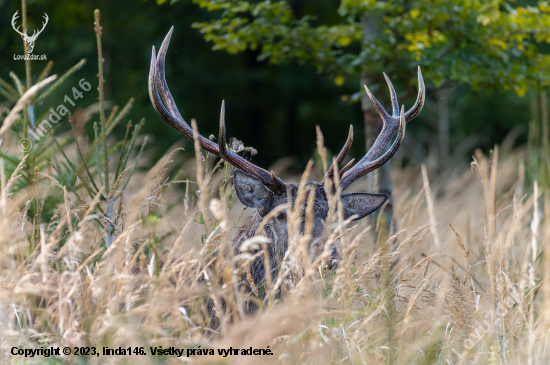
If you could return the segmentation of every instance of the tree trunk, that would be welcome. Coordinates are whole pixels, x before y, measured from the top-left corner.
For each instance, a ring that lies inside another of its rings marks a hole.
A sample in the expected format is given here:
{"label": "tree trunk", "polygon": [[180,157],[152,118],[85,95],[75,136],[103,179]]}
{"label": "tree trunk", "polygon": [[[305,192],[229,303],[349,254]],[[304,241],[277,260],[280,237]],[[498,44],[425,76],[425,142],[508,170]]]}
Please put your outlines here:
{"label": "tree trunk", "polygon": [[[368,96],[363,90],[363,85],[370,85],[374,84],[374,80],[371,75],[365,74],[361,77],[360,84],[361,92],[361,106],[363,111],[366,141],[366,150],[368,151],[375,141],[382,129],[383,124],[382,120],[374,108]],[[368,186],[369,192],[383,193],[388,194],[389,198],[383,212],[388,233],[389,231],[393,215],[392,183],[390,173],[390,161],[367,176]],[[361,20],[363,35],[363,41],[366,45],[370,40],[371,36],[378,31],[376,27],[373,19],[366,16],[362,16]],[[387,96],[380,95],[377,99],[384,105],[387,100]],[[377,211],[371,215],[374,223],[378,218],[380,211]]]}
{"label": "tree trunk", "polygon": [[437,98],[438,127],[439,141],[439,166],[444,167],[448,161],[449,155],[449,101],[453,93],[453,88],[442,88],[437,90],[436,94]]}

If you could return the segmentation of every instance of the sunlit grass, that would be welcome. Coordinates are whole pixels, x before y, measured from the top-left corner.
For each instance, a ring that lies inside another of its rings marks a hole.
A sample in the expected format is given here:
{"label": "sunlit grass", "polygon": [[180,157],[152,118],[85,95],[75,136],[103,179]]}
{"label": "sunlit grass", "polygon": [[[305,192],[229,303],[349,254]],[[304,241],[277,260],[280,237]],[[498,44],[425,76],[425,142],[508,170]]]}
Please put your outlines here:
{"label": "sunlit grass", "polygon": [[[233,284],[239,270],[246,270],[247,257],[261,251],[231,252],[231,239],[243,208],[238,202],[228,214],[229,184],[219,193],[219,186],[228,182],[229,169],[212,171],[213,160],[198,158],[199,164],[211,163],[209,173],[202,169],[200,206],[192,200],[195,183],[188,192],[160,188],[178,155],[167,155],[123,194],[126,216],[109,249],[104,246],[106,234],[92,208],[100,201],[89,199],[83,206],[68,192],[51,222],[40,222],[40,244],[33,246],[33,226],[27,212],[32,192],[22,191],[10,196],[10,175],[3,182],[0,236],[2,353],[5,362],[41,362],[44,358],[26,359],[9,354],[10,347],[37,348],[42,346],[114,348],[143,347],[149,355],[52,358],[48,361],[69,361],[145,363],[176,362],[176,356],[151,356],[150,346],[214,349],[215,356],[193,355],[187,360],[240,363],[378,363],[415,364],[475,363],[544,364],[548,362],[547,335],[550,327],[549,312],[548,256],[544,254],[550,242],[550,210],[548,196],[535,187],[525,187],[513,154],[499,162],[497,148],[490,161],[480,152],[476,154],[472,170],[454,172],[452,181],[424,174],[418,166],[395,171],[395,232],[385,233],[385,225],[367,226],[367,219],[354,224],[337,221],[327,244],[338,243],[342,246],[342,262],[334,273],[323,268],[323,262],[312,262],[303,249],[305,238],[295,231],[278,275],[262,287],[257,298],[249,298]],[[266,349],[269,345],[273,356],[218,356],[217,349],[238,348]],[[244,316],[238,307],[246,300],[254,300],[261,305],[256,314]],[[154,209],[170,205],[175,199],[188,209]],[[46,193],[63,187],[43,184],[39,188]],[[277,284],[284,296],[270,295]],[[217,314],[213,323],[209,313]]]}

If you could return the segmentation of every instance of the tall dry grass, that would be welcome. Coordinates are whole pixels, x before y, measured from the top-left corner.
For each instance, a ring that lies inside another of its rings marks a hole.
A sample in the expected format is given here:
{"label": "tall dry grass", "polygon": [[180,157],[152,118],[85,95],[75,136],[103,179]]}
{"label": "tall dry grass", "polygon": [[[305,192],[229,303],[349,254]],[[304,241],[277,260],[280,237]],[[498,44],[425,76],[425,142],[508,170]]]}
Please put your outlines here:
{"label": "tall dry grass", "polygon": [[[73,363],[265,363],[472,364],[547,364],[550,360],[550,286],[548,282],[550,262],[550,208],[548,192],[542,193],[536,184],[526,187],[522,163],[513,152],[500,160],[497,147],[489,159],[478,150],[469,170],[454,171],[443,179],[419,166],[393,170],[395,204],[393,230],[389,233],[381,220],[370,225],[367,219],[351,224],[337,215],[338,198],[332,196],[331,227],[327,244],[340,243],[343,258],[336,272],[325,270],[321,260],[312,261],[307,255],[307,239],[291,224],[289,248],[277,274],[251,295],[239,290],[239,281],[256,255],[264,257],[266,240],[259,236],[247,243],[239,253],[232,250],[231,238],[248,213],[237,201],[231,210],[227,208],[235,199],[227,179],[230,170],[198,153],[194,165],[186,164],[188,172],[199,171],[194,184],[187,180],[185,193],[167,187],[168,175],[179,156],[175,149],[124,191],[125,217],[115,231],[113,244],[107,249],[104,244],[106,233],[97,222],[102,218],[95,208],[101,203],[99,197],[82,204],[66,188],[54,182],[41,183],[38,194],[47,194],[58,188],[65,198],[51,221],[40,224],[40,244],[32,246],[33,228],[27,213],[34,191],[9,192],[20,172],[7,176],[2,172],[2,194],[0,200],[0,356],[2,363],[68,362]],[[32,349],[55,346],[110,348],[143,347],[148,355],[96,357],[76,356],[25,358],[9,354],[13,346]],[[150,346],[184,349],[214,349],[214,356],[151,356]],[[240,348],[268,349],[273,356],[218,356],[217,349]],[[242,305],[250,299],[261,307],[255,315],[245,315]],[[177,201],[181,201],[175,210],[159,209]],[[304,200],[310,192],[303,188],[297,201]],[[208,309],[218,317],[212,324]],[[315,170],[308,166],[308,173],[315,179]],[[300,214],[298,203],[293,209],[292,214]],[[151,220],[151,212],[161,211]]]}

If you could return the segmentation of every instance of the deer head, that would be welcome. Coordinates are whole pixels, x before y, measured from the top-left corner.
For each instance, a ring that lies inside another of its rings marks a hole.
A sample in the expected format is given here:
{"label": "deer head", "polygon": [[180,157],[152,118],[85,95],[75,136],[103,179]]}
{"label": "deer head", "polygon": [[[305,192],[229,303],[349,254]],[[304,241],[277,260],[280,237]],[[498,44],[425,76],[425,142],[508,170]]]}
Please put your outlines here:
{"label": "deer head", "polygon": [[[333,175],[346,156],[351,146],[353,138],[353,130],[351,126],[346,143],[327,172],[323,182],[307,181],[306,186],[315,191],[313,206],[313,226],[310,230],[310,242],[308,251],[315,259],[324,249],[323,239],[329,207],[327,196],[327,186],[331,189],[330,193],[339,193],[347,188],[356,180],[382,166],[396,153],[405,136],[405,124],[419,114],[424,104],[425,96],[425,89],[420,69],[418,68],[419,93],[414,106],[405,113],[403,106],[400,113],[395,91],[388,77],[384,74],[391,95],[392,115],[388,114],[365,86],[366,91],[383,121],[383,128],[372,147],[358,163],[352,167],[353,160],[339,171],[339,187],[324,182],[333,180]],[[217,144],[199,135],[198,140],[202,148],[228,162],[236,168],[234,175],[234,186],[239,200],[247,207],[256,208],[261,219],[266,221],[262,222],[267,236],[271,239],[274,251],[284,254],[288,246],[288,211],[277,209],[283,205],[295,204],[299,185],[294,183],[286,183],[276,176],[273,171],[269,172],[233,152],[226,146],[226,136],[224,102],[222,102],[219,130],[219,138]],[[153,47],[148,83],[150,99],[158,115],[169,125],[188,139],[194,141],[193,130],[180,115],[165,79],[165,58],[173,27],[164,40],[157,56]],[[388,196],[384,194],[365,193],[341,194],[344,218],[361,219],[375,211],[385,202]],[[389,149],[382,153],[396,131],[397,137]],[[333,258],[339,257],[334,251]],[[304,231],[304,222],[300,228]],[[274,211],[278,213],[268,214]]]}
{"label": "deer head", "polygon": [[45,12],[44,18],[45,20],[42,24],[42,28],[38,31],[34,29],[32,36],[28,36],[26,28],[23,32],[19,31],[19,26],[16,27],[16,20],[18,17],[18,11],[13,15],[11,23],[14,30],[21,35],[22,38],[25,42],[28,54],[32,53],[34,48],[34,44],[38,36],[44,29],[47,24],[49,19]]}

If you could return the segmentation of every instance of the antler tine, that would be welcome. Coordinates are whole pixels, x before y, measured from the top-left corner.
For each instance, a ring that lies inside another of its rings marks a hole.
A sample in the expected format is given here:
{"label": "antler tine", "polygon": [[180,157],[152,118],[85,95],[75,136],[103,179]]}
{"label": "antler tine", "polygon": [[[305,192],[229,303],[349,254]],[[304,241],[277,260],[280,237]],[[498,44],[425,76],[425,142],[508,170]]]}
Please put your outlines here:
{"label": "antler tine", "polygon": [[[339,154],[337,155],[336,160],[336,161],[339,167],[340,166],[345,158],[351,147],[353,140],[353,125],[350,125],[350,127],[347,140],[345,144]],[[323,185],[325,180],[331,178],[334,172],[334,164],[332,163],[327,171],[323,180],[320,185]]]}
{"label": "antler tine", "polygon": [[390,80],[387,75],[384,72],[383,75],[390,91],[390,95],[392,107],[392,116],[394,117],[398,117],[399,109],[396,93],[394,88]]}
{"label": "antler tine", "polygon": [[237,168],[254,175],[260,179],[262,183],[275,192],[281,192],[286,191],[286,184],[272,172],[270,173],[252,164],[226,147],[226,139],[225,114],[225,103],[223,100],[220,113],[219,132],[218,147],[219,145],[219,156]]}
{"label": "antler tine", "polygon": [[[383,126],[382,130],[372,146],[364,157],[342,177],[341,185],[344,189],[360,177],[373,170],[369,166],[374,166],[372,161],[383,161],[377,158],[384,149],[400,126],[402,117],[406,124],[420,113],[423,107],[425,100],[425,87],[420,68],[419,66],[418,74],[419,89],[417,99],[413,107],[406,112],[403,116],[390,116],[376,99],[372,95],[366,85],[365,89],[374,106],[383,120]],[[388,77],[384,74],[386,80],[390,89],[390,93],[392,98],[392,111],[394,111],[398,104],[395,96],[395,92],[392,84]],[[400,146],[394,144],[397,148]],[[383,165],[382,163],[377,167],[376,168]]]}
{"label": "antler tine", "polygon": [[280,191],[283,192],[285,192],[287,188],[286,183],[278,177],[277,177],[273,171],[271,171],[271,177],[273,181],[277,186],[276,188]]}
{"label": "antler tine", "polygon": [[352,159],[352,160],[342,168],[340,172],[339,170],[339,177],[341,178],[344,174],[353,164],[355,160],[356,159]]}
{"label": "antler tine", "polygon": [[392,158],[399,148],[405,136],[406,122],[404,110],[404,105],[402,107],[399,119],[399,128],[397,138],[389,149],[381,156],[374,161],[370,161],[356,169],[359,165],[357,165],[344,176],[343,176],[340,184],[342,191],[344,190],[355,181],[365,175],[379,168]]}
{"label": "antler tine", "polygon": [[174,27],[172,26],[169,31],[164,40],[159,50],[157,62],[157,75],[156,80],[157,86],[159,90],[164,103],[169,111],[176,116],[183,120],[183,119],[169,90],[165,77],[165,60],[166,54],[168,47],[173,31]]}
{"label": "antler tine", "polygon": [[386,120],[391,119],[391,117],[386,111],[384,108],[372,94],[366,85],[364,85],[364,87],[369,98],[373,104],[378,113],[384,122],[385,124]]}
{"label": "antler tine", "polygon": [[220,113],[219,129],[218,144],[221,158],[227,159],[225,160],[229,162],[231,161],[225,157],[228,151],[226,143],[226,138],[225,115],[225,102],[223,99],[222,101]]}
{"label": "antler tine", "polygon": [[417,99],[415,103],[412,108],[408,110],[405,114],[405,118],[407,122],[415,118],[421,111],[424,105],[425,101],[425,87],[422,75],[420,66],[418,66],[418,79],[419,89]]}

